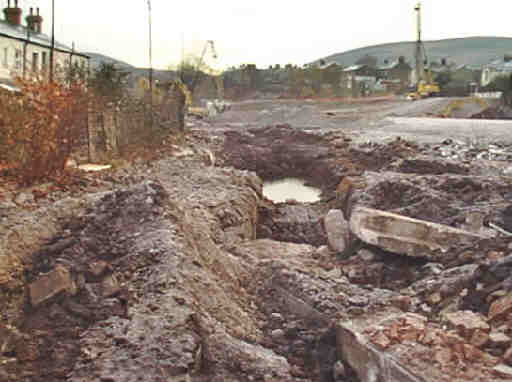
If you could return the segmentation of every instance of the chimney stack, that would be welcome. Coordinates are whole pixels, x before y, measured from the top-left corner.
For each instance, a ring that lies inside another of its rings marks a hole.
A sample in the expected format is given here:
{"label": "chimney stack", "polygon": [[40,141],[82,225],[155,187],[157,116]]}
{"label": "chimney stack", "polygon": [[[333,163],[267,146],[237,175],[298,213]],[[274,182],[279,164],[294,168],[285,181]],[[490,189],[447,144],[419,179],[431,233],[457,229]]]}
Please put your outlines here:
{"label": "chimney stack", "polygon": [[6,21],[11,24],[17,26],[21,26],[22,12],[21,8],[18,7],[18,0],[15,0],[14,3],[15,3],[14,7],[11,7],[11,3],[10,0],[8,0],[8,7],[3,9]]}
{"label": "chimney stack", "polygon": [[41,33],[42,29],[42,23],[43,19],[40,15],[39,10],[39,8],[37,8],[37,14],[34,14],[34,11],[32,7],[30,9],[30,13],[26,18],[27,26],[32,32],[37,33]]}

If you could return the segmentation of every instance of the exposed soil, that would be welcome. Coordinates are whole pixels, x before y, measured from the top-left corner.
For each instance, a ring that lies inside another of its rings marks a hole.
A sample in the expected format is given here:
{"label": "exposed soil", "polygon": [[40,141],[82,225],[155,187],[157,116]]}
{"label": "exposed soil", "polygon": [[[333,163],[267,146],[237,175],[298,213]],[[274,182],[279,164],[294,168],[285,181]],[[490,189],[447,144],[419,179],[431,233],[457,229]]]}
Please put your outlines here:
{"label": "exposed soil", "polygon": [[[480,167],[454,159],[446,160],[432,154],[432,147],[396,138],[390,142],[357,144],[346,131],[318,128],[305,131],[289,125],[241,128],[196,121],[194,130],[180,142],[168,142],[159,154],[94,176],[75,173],[68,189],[48,187],[42,192],[8,190],[1,205],[0,244],[0,302],[4,307],[0,321],[0,381],[169,381],[356,382],[364,379],[341,355],[338,324],[392,310],[418,314],[443,334],[446,313],[467,309],[487,316],[493,313],[492,304],[512,291],[509,250],[510,237],[497,235],[492,223],[508,231],[512,230],[511,178],[481,173]],[[355,203],[490,235],[470,248],[454,246],[442,261],[436,263],[396,254],[353,240],[350,253],[338,253],[329,247],[325,216],[332,207],[349,211]],[[262,181],[296,176],[323,190],[322,201],[310,204],[294,202],[275,204],[262,196]],[[472,369],[476,376],[489,376],[491,366],[462,357],[455,346],[448,361],[434,356],[439,349],[422,347],[416,360],[428,359],[432,370],[443,369],[446,377]],[[377,347],[389,341],[393,346],[413,338],[405,331],[371,333]],[[485,343],[476,350],[504,363],[506,348]],[[508,315],[492,320],[492,329],[512,336]],[[373,114],[393,109],[388,99],[381,105],[367,104]],[[311,105],[295,105],[301,117]],[[460,339],[466,348],[473,339]],[[382,382],[392,382],[381,374]]]}

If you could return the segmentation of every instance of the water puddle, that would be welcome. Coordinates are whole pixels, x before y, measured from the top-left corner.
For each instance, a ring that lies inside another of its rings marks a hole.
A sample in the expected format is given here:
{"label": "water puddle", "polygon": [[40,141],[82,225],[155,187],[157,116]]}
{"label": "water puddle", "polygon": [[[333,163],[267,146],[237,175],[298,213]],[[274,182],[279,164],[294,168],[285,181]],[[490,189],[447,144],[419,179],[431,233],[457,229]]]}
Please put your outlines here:
{"label": "water puddle", "polygon": [[281,203],[291,199],[304,203],[312,202],[316,202],[320,200],[321,190],[313,187],[305,186],[305,180],[295,178],[287,178],[276,181],[265,182],[263,186],[263,195],[274,202]]}

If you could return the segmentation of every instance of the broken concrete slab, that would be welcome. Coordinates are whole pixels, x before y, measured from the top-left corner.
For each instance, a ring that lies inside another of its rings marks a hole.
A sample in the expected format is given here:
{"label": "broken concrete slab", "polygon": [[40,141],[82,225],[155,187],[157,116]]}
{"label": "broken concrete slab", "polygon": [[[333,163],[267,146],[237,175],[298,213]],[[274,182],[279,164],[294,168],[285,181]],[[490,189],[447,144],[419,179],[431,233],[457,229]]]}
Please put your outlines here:
{"label": "broken concrete slab", "polygon": [[29,285],[30,300],[33,307],[37,307],[43,303],[64,292],[70,292],[74,290],[74,284],[71,277],[70,271],[66,268],[64,266],[58,265],[54,270],[40,277],[40,278]]}
{"label": "broken concrete slab", "polygon": [[407,365],[402,364],[399,360],[391,355],[385,354],[375,345],[371,342],[368,336],[364,334],[365,327],[370,327],[382,320],[386,320],[400,316],[403,312],[395,309],[391,309],[379,313],[365,319],[358,319],[339,323],[337,327],[337,346],[344,359],[356,373],[362,382],[373,382],[381,379],[386,376],[386,380],[400,382],[417,382],[424,381],[423,376],[416,375],[408,369]]}
{"label": "broken concrete slab", "polygon": [[324,218],[324,226],[327,233],[328,244],[330,249],[338,253],[344,252],[349,244],[349,234],[350,236],[349,225],[345,219],[342,210],[330,210]]}
{"label": "broken concrete slab", "polygon": [[396,214],[364,207],[358,206],[353,209],[349,224],[351,232],[364,242],[394,253],[415,257],[427,258],[437,260],[453,246],[463,244],[468,245],[478,242],[486,237],[477,234],[447,226],[411,218]]}
{"label": "broken concrete slab", "polygon": [[435,324],[429,323],[425,317],[411,313],[405,313],[390,307],[346,321],[339,321],[337,327],[337,348],[344,361],[354,370],[361,382],[389,381],[398,382],[432,382],[460,380],[487,380],[492,368],[500,361],[496,358],[476,348],[454,333],[445,331]]}

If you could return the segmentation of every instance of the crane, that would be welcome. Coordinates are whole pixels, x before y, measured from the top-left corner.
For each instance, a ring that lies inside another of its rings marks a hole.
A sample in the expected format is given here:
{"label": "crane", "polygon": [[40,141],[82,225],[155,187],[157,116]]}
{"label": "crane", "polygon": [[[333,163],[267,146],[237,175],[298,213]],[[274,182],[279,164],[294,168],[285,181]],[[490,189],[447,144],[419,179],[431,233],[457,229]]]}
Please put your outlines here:
{"label": "crane", "polygon": [[205,56],[208,49],[210,47],[212,53],[212,57],[217,60],[218,56],[215,49],[214,41],[212,40],[207,40],[207,41],[204,47],[201,55],[196,67],[195,74],[195,75],[191,84],[190,85],[190,91],[193,92],[196,86],[200,76],[201,71],[201,67],[204,61]]}
{"label": "crane", "polygon": [[222,76],[210,69],[207,74],[213,77],[215,83],[217,96],[221,99],[217,99],[207,102],[207,107],[192,107],[193,95],[195,89],[201,76],[201,67],[209,48],[213,59],[218,59],[218,55],[213,40],[207,40],[197,64],[193,78],[190,84],[189,94],[190,96],[190,107],[188,108],[189,114],[201,117],[208,115],[212,116],[222,112],[229,108],[229,104],[224,101],[224,85]]}
{"label": "crane", "polygon": [[428,61],[424,45],[422,39],[422,31],[421,4],[419,1],[414,9],[416,13],[417,21],[416,19],[417,29],[417,37],[415,47],[415,59],[416,63],[415,68],[416,82],[417,80],[416,91],[412,93],[409,93],[408,98],[412,100],[420,99],[426,97],[439,95],[440,91],[439,84],[433,81],[431,71],[424,66],[428,65]]}

